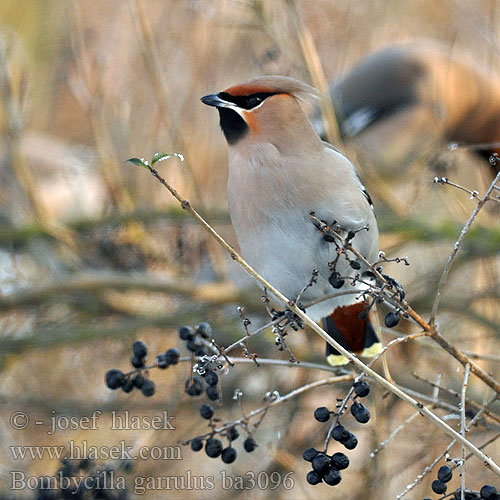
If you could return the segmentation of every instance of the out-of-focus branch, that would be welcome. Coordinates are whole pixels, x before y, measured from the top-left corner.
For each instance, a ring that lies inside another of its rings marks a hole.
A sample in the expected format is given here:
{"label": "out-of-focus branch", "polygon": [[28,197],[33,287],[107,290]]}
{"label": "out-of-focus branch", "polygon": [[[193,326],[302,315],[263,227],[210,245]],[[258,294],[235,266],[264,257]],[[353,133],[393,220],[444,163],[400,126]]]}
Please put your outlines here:
{"label": "out-of-focus branch", "polygon": [[328,140],[334,145],[341,145],[341,137],[330,96],[328,85],[314,40],[310,31],[303,19],[298,13],[296,5],[294,0],[287,0],[288,9],[299,40],[305,62],[314,85],[321,92],[321,110]]}
{"label": "out-of-focus branch", "polygon": [[0,297],[0,311],[10,310],[21,307],[38,305],[57,296],[66,296],[72,293],[84,292],[93,294],[107,290],[139,290],[169,294],[178,294],[188,296],[197,301],[214,304],[245,303],[258,305],[252,295],[237,290],[233,283],[220,283],[200,284],[191,282],[185,279],[161,278],[156,276],[140,275],[102,274],[85,274],[73,276],[69,278],[53,281],[44,285],[34,286]]}
{"label": "out-of-focus branch", "polygon": [[132,14],[132,20],[135,26],[142,53],[143,61],[147,69],[146,73],[150,80],[151,84],[154,89],[162,119],[168,131],[174,149],[180,149],[187,159],[185,166],[186,170],[189,175],[194,195],[201,200],[200,186],[198,184],[193,170],[190,165],[189,158],[189,153],[191,148],[187,147],[183,137],[176,124],[176,120],[170,119],[172,107],[167,97],[166,86],[161,69],[160,58],[153,40],[153,34],[146,18],[143,7],[140,0],[128,0],[129,8]]}

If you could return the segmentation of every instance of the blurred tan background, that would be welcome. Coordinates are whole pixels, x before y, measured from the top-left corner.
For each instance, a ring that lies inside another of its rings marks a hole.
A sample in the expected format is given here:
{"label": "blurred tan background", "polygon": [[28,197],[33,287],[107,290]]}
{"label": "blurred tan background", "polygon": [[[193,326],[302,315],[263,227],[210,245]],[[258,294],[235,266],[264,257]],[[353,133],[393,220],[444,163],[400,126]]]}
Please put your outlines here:
{"label": "blurred tan background", "polygon": [[[234,245],[226,204],[227,148],[214,111],[200,104],[199,98],[260,74],[285,74],[311,83],[308,65],[312,54],[302,51],[290,1],[66,0],[5,0],[0,3],[0,420],[0,489],[2,498],[35,498],[36,491],[10,491],[11,470],[34,476],[53,474],[61,466],[56,459],[13,459],[9,445],[63,445],[73,440],[98,446],[119,444],[169,446],[209,430],[197,411],[204,397],[192,400],[182,390],[190,369],[187,363],[151,375],[158,388],[153,398],[107,390],[102,380],[109,367],[128,371],[131,342],[138,337],[147,341],[152,355],[179,344],[177,327],[209,320],[219,344],[226,345],[245,334],[235,307],[242,304],[256,326],[266,318],[258,290],[145,170],[123,162],[129,157],[150,157],[157,151],[184,154],[185,163],[173,158],[158,165],[163,175]],[[219,478],[222,468],[235,477],[251,471],[294,471],[294,489],[223,490],[217,478],[215,489],[202,492],[205,498],[301,498],[394,499],[445,447],[449,439],[420,418],[373,460],[369,452],[413,411],[375,387],[368,405],[374,417],[366,429],[359,430],[360,446],[350,454],[352,464],[339,487],[311,486],[304,480],[309,467],[301,458],[304,448],[322,445],[324,430],[312,417],[313,410],[344,395],[348,385],[312,391],[270,411],[256,434],[259,447],[252,455],[243,452],[230,467],[182,447],[182,460],[140,460],[127,473],[132,499],[134,476],[212,475]],[[407,0],[296,0],[297,16],[312,35],[327,81],[335,80],[369,52],[394,43],[423,39],[434,40],[496,72],[499,67],[500,6],[496,0],[447,1]],[[390,264],[384,269],[403,283],[412,306],[426,317],[441,269],[463,224],[476,205],[465,193],[431,183],[435,173],[418,163],[403,176],[360,175],[373,197],[382,234],[381,247],[389,256],[408,255],[411,267]],[[468,237],[450,278],[439,319],[440,331],[460,349],[496,356],[500,347],[499,265],[500,228],[497,211],[483,211]],[[329,373],[295,368],[242,365],[233,369],[223,382],[225,405],[216,412],[227,421],[242,416],[231,396],[237,387],[243,391],[245,409],[258,408],[266,391],[288,392],[306,383],[326,377]],[[429,395],[433,389],[411,376],[413,371],[434,380],[441,372],[443,385],[459,390],[462,376],[456,361],[427,343],[399,346],[391,352],[389,363],[394,378],[401,384]],[[156,415],[165,410],[176,417],[176,431],[109,431],[109,411],[127,409],[135,415]],[[444,151],[451,179],[483,193],[488,183],[487,169],[465,151]],[[48,427],[32,424],[37,418],[47,423],[53,415],[85,416],[102,410],[98,431],[68,430],[48,436]],[[295,356],[304,361],[322,362],[323,344],[310,332],[299,332],[290,337]],[[270,331],[252,340],[251,349],[262,357],[288,359],[276,349]],[[497,479],[474,458],[468,461],[468,484],[475,488]],[[146,490],[144,498],[196,498],[199,490]],[[471,378],[468,396],[481,403],[490,395],[484,385]],[[25,430],[14,430],[8,420],[15,411],[27,412],[31,423]],[[469,438],[479,445],[499,431],[483,426],[471,432]],[[406,499],[430,496],[431,473]],[[498,359],[478,360],[480,365],[498,376]],[[486,448],[490,457],[500,456],[498,442]],[[417,331],[404,321],[399,327],[402,332]],[[457,399],[442,393],[443,399],[456,405]]]}

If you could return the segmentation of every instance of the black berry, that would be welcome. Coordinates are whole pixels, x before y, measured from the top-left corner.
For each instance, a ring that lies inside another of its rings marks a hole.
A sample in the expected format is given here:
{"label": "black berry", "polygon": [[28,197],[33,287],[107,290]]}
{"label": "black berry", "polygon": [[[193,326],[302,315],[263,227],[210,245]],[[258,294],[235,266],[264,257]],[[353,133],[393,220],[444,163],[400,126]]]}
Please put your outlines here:
{"label": "black berry", "polygon": [[107,387],[114,390],[120,387],[121,387],[124,382],[124,375],[122,371],[117,369],[110,369],[106,374],[105,379]]}
{"label": "black berry", "polygon": [[245,439],[244,443],[244,447],[245,451],[250,453],[250,452],[254,451],[257,446],[256,442],[255,441],[252,437],[249,436]]}
{"label": "black berry", "polygon": [[139,357],[135,355],[134,354],[131,358],[131,363],[134,368],[143,368],[145,365],[145,358],[143,357]]}
{"label": "black berry", "polygon": [[331,462],[333,467],[339,470],[343,470],[347,468],[349,465],[349,458],[344,453],[338,452],[333,454],[331,458]]}
{"label": "black berry", "polygon": [[237,456],[237,453],[235,449],[231,447],[226,447],[222,452],[222,460],[223,462],[228,464],[232,463],[236,460]]}
{"label": "black berry", "polygon": [[317,421],[321,422],[325,422],[329,420],[330,416],[330,411],[328,408],[324,407],[320,407],[316,409],[314,413],[314,417]]}
{"label": "black berry", "polygon": [[148,397],[152,396],[155,392],[155,386],[154,382],[146,378],[142,386],[141,390],[144,396]]}
{"label": "black berry", "polygon": [[443,494],[446,492],[447,488],[446,484],[439,480],[439,479],[435,479],[432,483],[431,487],[434,493],[439,494]]}
{"label": "black berry", "polygon": [[399,322],[400,318],[398,313],[390,311],[385,317],[384,322],[386,327],[391,328],[395,327]]}
{"label": "black berry", "polygon": [[219,398],[219,394],[217,388],[213,386],[208,386],[206,390],[206,393],[209,399],[213,401],[217,401]]}
{"label": "black berry", "polygon": [[311,447],[311,448],[306,449],[303,454],[303,459],[306,461],[311,462],[315,456],[320,452],[314,448]]}
{"label": "black berry", "polygon": [[235,426],[233,426],[229,428],[227,432],[227,436],[230,441],[232,441],[236,440],[239,436],[240,435],[239,432]]}
{"label": "black berry", "polygon": [[133,383],[136,388],[141,389],[144,382],[146,380],[142,374],[139,373],[135,375],[133,379]]}
{"label": "black berry", "polygon": [[329,282],[333,288],[338,289],[342,288],[345,282],[345,280],[341,278],[341,274],[337,272],[333,272],[330,276],[329,278]]}
{"label": "black berry", "polygon": [[320,452],[316,454],[312,460],[312,469],[321,474],[326,473],[331,464],[330,458],[324,453]]}
{"label": "black berry", "polygon": [[496,500],[497,496],[497,490],[494,486],[490,485],[485,485],[481,488],[480,493],[480,495],[482,499],[487,500]]}
{"label": "black berry", "polygon": [[209,438],[206,443],[205,448],[206,453],[209,457],[214,458],[220,456],[223,450],[223,446],[221,441],[219,439],[213,438]]}
{"label": "black berry", "polygon": [[201,416],[205,419],[209,419],[213,416],[214,412],[214,408],[210,405],[209,404],[205,404],[201,406],[200,411]]}
{"label": "black berry", "polygon": [[212,329],[209,323],[203,322],[197,326],[197,333],[206,339],[210,338],[212,333]]}
{"label": "black berry", "polygon": [[361,262],[360,264],[359,260],[352,260],[354,261],[350,261],[350,265],[352,269],[357,270],[361,269]]}
{"label": "black berry", "polygon": [[[481,497],[478,497],[476,493],[470,492],[465,491],[464,494],[464,500],[477,500]],[[498,498],[497,496],[496,498]]]}
{"label": "black berry", "polygon": [[340,471],[332,467],[326,473],[323,477],[324,482],[331,486],[334,486],[340,483],[341,479],[342,479]]}
{"label": "black berry", "polygon": [[358,440],[356,436],[354,434],[350,433],[349,438],[342,442],[346,448],[346,449],[350,450],[355,449],[358,443]]}
{"label": "black berry", "polygon": [[205,347],[201,346],[203,347],[196,348],[198,349],[194,352],[195,356],[199,357],[203,357],[203,356],[207,355],[207,351]]}
{"label": "black berry", "polygon": [[370,414],[367,408],[362,404],[355,400],[351,407],[351,413],[358,422],[363,424],[368,422],[370,419]]}
{"label": "black berry", "polygon": [[164,369],[168,368],[169,364],[166,357],[165,353],[161,353],[156,356],[156,364],[160,369]]}
{"label": "black berry", "polygon": [[132,379],[133,378],[129,377],[124,382],[122,386],[122,391],[126,393],[130,393],[133,389],[134,388],[134,384]]}
{"label": "black berry", "polygon": [[175,348],[170,348],[165,354],[166,360],[168,364],[172,365],[176,365],[178,363],[180,356],[180,352],[179,350]]}
{"label": "black berry", "polygon": [[182,340],[189,340],[194,338],[195,334],[195,333],[194,329],[190,326],[182,326],[179,330],[179,335]]}
{"label": "black berry", "polygon": [[205,376],[205,380],[208,385],[212,386],[216,386],[218,382],[218,376],[216,372],[212,371],[208,371]]}
{"label": "black berry", "polygon": [[147,345],[142,341],[137,341],[133,342],[132,348],[134,355],[138,357],[138,358],[142,358],[146,357],[147,353]]}
{"label": "black berry", "polygon": [[199,338],[195,338],[190,340],[189,340],[186,345],[187,349],[194,353],[195,352],[200,348],[202,347],[202,343],[200,339]]}
{"label": "black berry", "polygon": [[446,465],[439,468],[438,473],[438,479],[444,483],[445,483],[449,482],[452,478],[452,471],[450,467]]}
{"label": "black berry", "polygon": [[336,441],[343,442],[349,438],[350,434],[348,430],[343,426],[339,424],[339,425],[335,426],[332,431],[332,436]]}
{"label": "black berry", "polygon": [[93,460],[89,458],[84,458],[80,460],[78,467],[82,470],[86,470],[90,469],[93,465]]}
{"label": "black berry", "polygon": [[315,485],[320,483],[321,482],[322,482],[322,476],[315,471],[313,470],[307,474],[307,482],[312,485]]}
{"label": "black berry", "polygon": [[199,396],[203,391],[203,387],[202,382],[200,378],[195,376],[192,380],[188,379],[186,380],[185,391],[188,395],[193,396]]}
{"label": "black berry", "polygon": [[354,391],[357,396],[362,398],[367,396],[369,394],[370,390],[370,386],[368,382],[364,381],[358,381],[353,384]]}
{"label": "black berry", "polygon": [[203,447],[203,442],[201,438],[195,438],[191,440],[190,446],[192,450],[196,452],[201,450]]}

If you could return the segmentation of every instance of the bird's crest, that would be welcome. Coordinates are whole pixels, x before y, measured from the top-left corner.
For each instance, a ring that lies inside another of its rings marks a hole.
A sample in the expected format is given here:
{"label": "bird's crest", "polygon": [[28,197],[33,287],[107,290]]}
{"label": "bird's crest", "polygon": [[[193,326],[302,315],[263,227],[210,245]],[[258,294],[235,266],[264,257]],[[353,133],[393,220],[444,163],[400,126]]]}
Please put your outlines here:
{"label": "bird's crest", "polygon": [[293,96],[301,100],[306,100],[317,99],[320,93],[313,87],[295,79],[290,77],[280,76],[263,76],[253,78],[241,84],[236,85],[225,90],[225,93],[229,94],[234,97],[239,96],[247,96],[260,93],[285,93]]}

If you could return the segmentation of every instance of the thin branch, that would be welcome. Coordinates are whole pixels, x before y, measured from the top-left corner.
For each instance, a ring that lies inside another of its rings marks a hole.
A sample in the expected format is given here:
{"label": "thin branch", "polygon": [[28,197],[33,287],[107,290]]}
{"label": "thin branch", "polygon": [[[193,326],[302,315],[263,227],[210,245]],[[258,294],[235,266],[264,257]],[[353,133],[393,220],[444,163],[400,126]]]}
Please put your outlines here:
{"label": "thin branch", "polygon": [[231,283],[222,283],[202,285],[196,285],[192,282],[164,277],[118,273],[86,273],[72,276],[68,278],[56,280],[41,285],[22,288],[15,292],[7,295],[3,295],[0,299],[0,311],[13,309],[19,307],[40,304],[57,295],[67,296],[68,294],[81,292],[94,293],[109,290],[132,290],[137,289],[168,294],[175,294],[186,295],[203,302],[216,303],[222,304],[240,302],[251,302],[249,295],[239,292]]}
{"label": "thin branch", "polygon": [[[461,424],[460,429],[460,433],[465,439],[466,427],[466,392],[470,370],[470,366],[466,364],[465,368],[461,392],[460,419]],[[462,453],[461,476],[461,500],[465,500],[464,496],[465,494],[465,460],[466,454],[464,445],[462,443]]]}
{"label": "thin branch", "polygon": [[[225,423],[220,427],[215,429],[209,433],[198,437],[205,438],[214,434],[223,432],[235,425],[243,425],[248,422],[251,418],[265,412],[270,408],[281,404],[303,393],[312,389],[326,385],[330,385],[350,381],[354,378],[353,375],[342,375],[344,376],[331,377],[307,384],[296,389],[283,396],[279,396],[273,401],[264,406],[252,411],[245,416],[237,420]],[[191,440],[181,441],[181,444],[187,444]]]}
{"label": "thin branch", "polygon": [[451,267],[459,249],[467,233],[479,212],[488,200],[490,195],[500,178],[500,173],[499,171],[495,178],[490,185],[484,196],[480,199],[478,201],[477,205],[472,214],[463,228],[456,242],[450,255],[449,255],[447,263],[443,270],[436,292],[430,316],[429,323],[432,327],[434,325],[440,302],[443,288],[447,280]]}
{"label": "thin branch", "polygon": [[[417,417],[421,414],[418,412],[411,414],[411,415],[391,432],[389,436],[383,441],[370,453],[370,457],[374,458],[376,454],[383,450],[398,434],[402,430],[408,425]],[[439,389],[435,387],[432,398],[437,399],[439,394]],[[436,384],[440,382],[442,374],[438,374]],[[428,409],[431,409],[435,406],[433,402]]]}
{"label": "thin branch", "polygon": [[[500,362],[500,357],[499,355],[479,353],[473,352],[474,351],[463,350],[462,353],[470,358],[475,359],[485,360],[495,362]],[[422,338],[420,339],[414,339],[418,344],[425,347],[433,349],[440,349],[440,346],[436,345],[430,341],[426,340],[426,338]],[[387,335],[399,337],[404,337],[408,334],[391,329],[385,327],[381,327],[382,332]]]}
{"label": "thin branch", "polygon": [[[424,382],[437,389],[444,391],[453,396],[460,399],[460,393],[450,388],[443,386],[424,377],[412,371],[412,375],[417,379]],[[473,400],[466,398],[466,403],[478,410],[485,408],[486,412],[485,415],[489,417],[496,422],[500,423],[500,417],[493,413],[488,409],[483,406],[485,405],[480,404]]]}

